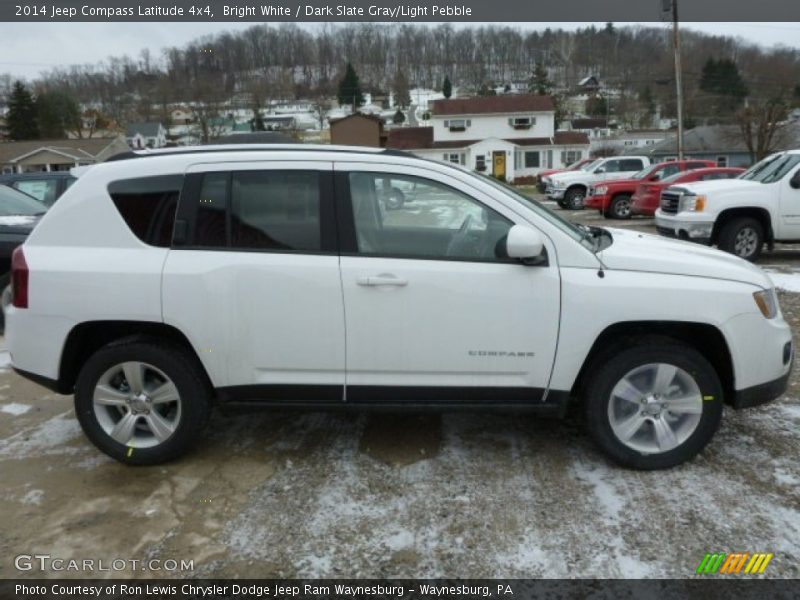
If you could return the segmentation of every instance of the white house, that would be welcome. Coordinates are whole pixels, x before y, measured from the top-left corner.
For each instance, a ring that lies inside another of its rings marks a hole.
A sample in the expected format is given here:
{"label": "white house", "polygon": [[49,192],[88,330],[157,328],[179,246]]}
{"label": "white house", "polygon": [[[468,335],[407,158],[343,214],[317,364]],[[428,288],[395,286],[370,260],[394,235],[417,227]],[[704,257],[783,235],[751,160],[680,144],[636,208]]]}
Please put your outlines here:
{"label": "white house", "polygon": [[657,129],[651,130],[623,130],[614,132],[606,137],[590,137],[591,151],[599,155],[620,154],[639,154],[638,150],[648,150],[667,139],[675,137],[675,132]]}
{"label": "white house", "polygon": [[126,133],[126,139],[131,149],[156,148],[160,148],[165,146],[167,142],[167,129],[159,122],[147,122],[145,123],[130,123],[127,128]]}
{"label": "white house", "polygon": [[589,155],[589,142],[587,134],[576,132],[556,132],[554,119],[555,111],[551,97],[525,94],[439,100],[431,101],[432,127],[412,127],[392,129],[389,133],[386,147],[407,150],[423,157],[452,162],[510,181],[523,177],[536,175],[540,170],[565,166]]}

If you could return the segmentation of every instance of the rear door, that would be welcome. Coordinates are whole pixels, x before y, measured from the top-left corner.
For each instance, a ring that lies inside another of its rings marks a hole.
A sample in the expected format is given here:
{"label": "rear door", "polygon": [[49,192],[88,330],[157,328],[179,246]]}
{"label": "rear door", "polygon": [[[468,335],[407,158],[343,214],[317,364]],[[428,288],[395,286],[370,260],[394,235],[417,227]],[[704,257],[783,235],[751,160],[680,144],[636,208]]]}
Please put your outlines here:
{"label": "rear door", "polygon": [[226,388],[239,399],[268,398],[281,401],[342,401],[344,377],[344,314],[336,244],[332,194],[332,162],[270,162],[197,164],[188,169],[177,217],[175,237],[163,270],[163,320],[189,335],[217,386]]}
{"label": "rear door", "polygon": [[[337,210],[342,249],[341,270],[346,313],[347,401],[443,402],[533,402],[541,400],[548,385],[557,342],[560,296],[560,280],[553,246],[547,241],[549,265],[527,266],[504,257],[504,239],[512,224],[524,221],[495,200],[441,173],[413,167],[402,167],[402,174],[380,164],[336,163]],[[403,205],[398,207],[396,190],[406,190]]]}

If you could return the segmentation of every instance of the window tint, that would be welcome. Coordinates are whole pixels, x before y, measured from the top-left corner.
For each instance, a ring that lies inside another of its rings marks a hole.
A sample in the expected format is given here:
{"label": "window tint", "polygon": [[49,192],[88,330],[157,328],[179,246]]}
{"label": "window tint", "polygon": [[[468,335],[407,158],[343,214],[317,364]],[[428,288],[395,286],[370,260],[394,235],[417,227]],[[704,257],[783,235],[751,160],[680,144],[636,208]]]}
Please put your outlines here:
{"label": "window tint", "polygon": [[319,173],[315,171],[241,171],[232,173],[224,172],[208,173],[203,177],[195,225],[194,245],[203,247],[278,250],[320,251],[321,247]]}
{"label": "window tint", "polygon": [[177,204],[183,181],[183,175],[170,175],[123,180],[109,184],[108,190],[117,209],[133,233],[142,241],[148,244],[161,247],[168,247],[171,243]]}
{"label": "window tint", "polygon": [[618,171],[638,171],[643,168],[643,164],[641,160],[637,159],[622,159],[619,161],[619,167]]}
{"label": "window tint", "polygon": [[57,197],[57,189],[58,183],[56,179],[44,179],[40,180],[34,179],[25,179],[14,182],[13,187],[35,198],[50,207],[55,201]]}
{"label": "window tint", "polygon": [[512,224],[509,220],[465,195],[443,184],[422,178],[392,174],[364,173],[351,173],[349,178],[358,249],[360,254],[462,260],[505,260],[505,238]]}
{"label": "window tint", "polygon": [[687,165],[687,169],[694,169],[705,168],[709,165],[703,162],[689,162]]}
{"label": "window tint", "polygon": [[194,242],[196,246],[223,248],[228,246],[227,221],[227,199],[229,175],[226,171],[204,174],[200,192],[194,230]]}
{"label": "window tint", "polygon": [[235,248],[251,248],[317,251],[321,249],[319,173],[312,171],[245,171],[232,174],[231,245]]}

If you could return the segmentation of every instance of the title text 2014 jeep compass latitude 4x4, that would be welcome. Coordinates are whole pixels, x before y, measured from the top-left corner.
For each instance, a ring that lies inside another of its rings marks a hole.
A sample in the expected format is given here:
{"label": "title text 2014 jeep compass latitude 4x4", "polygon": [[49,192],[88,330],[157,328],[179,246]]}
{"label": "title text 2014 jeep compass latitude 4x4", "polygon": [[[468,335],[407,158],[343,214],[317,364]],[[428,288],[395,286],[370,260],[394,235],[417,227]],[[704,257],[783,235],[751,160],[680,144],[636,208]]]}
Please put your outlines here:
{"label": "title text 2014 jeep compass latitude 4x4", "polygon": [[[7,309],[7,340],[15,370],[62,393],[74,393],[77,416],[87,436],[108,455],[130,464],[151,464],[177,457],[202,435],[213,402],[328,407],[334,406],[523,408],[561,415],[570,397],[582,402],[591,434],[606,453],[621,464],[637,468],[671,467],[693,456],[709,442],[719,424],[724,402],[743,408],[774,399],[784,391],[793,359],[790,329],[782,317],[771,280],[758,268],[726,253],[629,231],[576,227],[509,187],[461,168],[382,150],[294,145],[203,148],[131,153],[86,171],[44,217],[13,259],[13,302]],[[415,202],[387,211],[394,188],[415,188]]]}

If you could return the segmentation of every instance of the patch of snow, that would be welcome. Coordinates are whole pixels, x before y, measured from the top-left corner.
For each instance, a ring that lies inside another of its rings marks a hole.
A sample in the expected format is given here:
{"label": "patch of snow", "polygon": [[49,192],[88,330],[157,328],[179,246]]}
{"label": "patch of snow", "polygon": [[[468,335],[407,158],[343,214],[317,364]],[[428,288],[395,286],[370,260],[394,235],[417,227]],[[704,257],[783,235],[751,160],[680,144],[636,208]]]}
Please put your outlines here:
{"label": "patch of snow", "polygon": [[32,407],[29,405],[18,403],[8,403],[10,404],[0,405],[0,412],[6,413],[15,416],[19,416],[24,414],[30,411]]}
{"label": "patch of snow", "polygon": [[23,504],[36,505],[40,505],[44,496],[44,491],[40,489],[33,489],[26,493],[21,500]]}
{"label": "patch of snow", "polygon": [[800,273],[786,273],[771,271],[767,271],[768,275],[771,279],[776,287],[787,292],[800,293]]}
{"label": "patch of snow", "polygon": [[21,459],[43,454],[62,454],[74,452],[75,448],[64,448],[64,445],[81,434],[80,427],[72,411],[68,411],[39,424],[33,428],[21,431],[8,438],[0,440],[0,458]]}
{"label": "patch of snow", "polygon": [[594,491],[595,497],[607,516],[614,519],[620,514],[625,503],[624,500],[614,487],[604,479],[603,473],[609,474],[607,469],[602,469],[597,466],[593,468],[588,467],[580,462],[573,465],[573,471],[577,478],[591,485]]}

